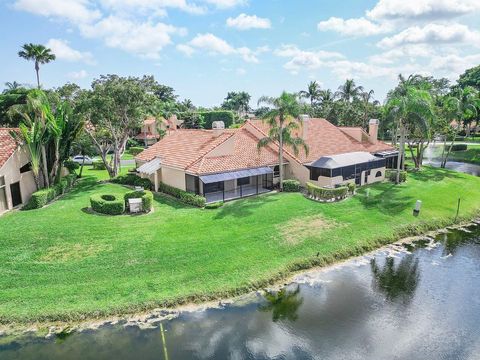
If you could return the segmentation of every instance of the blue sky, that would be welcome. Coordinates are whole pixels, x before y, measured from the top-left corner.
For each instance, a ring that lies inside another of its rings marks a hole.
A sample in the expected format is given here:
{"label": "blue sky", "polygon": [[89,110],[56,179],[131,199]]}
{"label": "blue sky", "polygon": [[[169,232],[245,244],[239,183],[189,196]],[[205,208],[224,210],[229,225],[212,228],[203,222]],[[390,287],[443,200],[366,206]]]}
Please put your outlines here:
{"label": "blue sky", "polygon": [[29,42],[47,44],[56,54],[58,60],[41,68],[41,81],[45,87],[59,86],[67,82],[74,82],[88,88],[92,80],[102,74],[136,75],[151,74],[160,82],[173,87],[181,98],[190,98],[196,105],[209,106],[219,105],[228,91],[248,91],[252,96],[252,105],[260,95],[278,95],[282,90],[295,91],[303,89],[309,81],[316,80],[325,88],[335,89],[347,78],[353,78],[366,88],[375,90],[377,99],[383,100],[386,91],[394,85],[398,74],[419,73],[438,77],[444,76],[454,80],[467,68],[480,64],[480,0],[474,0],[261,0],[0,0],[0,29],[1,33],[0,82],[14,81],[33,84],[35,80],[33,65],[17,57],[17,52],[23,43]]}

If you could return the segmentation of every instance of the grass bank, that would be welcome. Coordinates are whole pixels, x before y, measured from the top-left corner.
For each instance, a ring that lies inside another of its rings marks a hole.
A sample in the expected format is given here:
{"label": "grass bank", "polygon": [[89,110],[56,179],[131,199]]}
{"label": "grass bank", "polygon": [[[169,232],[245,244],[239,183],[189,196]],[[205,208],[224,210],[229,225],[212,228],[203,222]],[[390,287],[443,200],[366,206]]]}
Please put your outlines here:
{"label": "grass bank", "polygon": [[[445,170],[426,167],[423,171],[409,175],[408,183],[396,186],[387,182],[371,186],[368,199],[364,188],[357,195],[343,202],[328,204],[314,202],[297,193],[274,194],[235,201],[215,210],[203,210],[183,205],[167,197],[157,196],[154,202],[154,212],[147,215],[108,217],[88,213],[89,195],[99,192],[123,194],[127,189],[118,185],[97,183],[98,171],[86,170],[85,177],[77,188],[48,207],[39,210],[11,212],[0,218],[0,322],[66,321],[142,311],[153,308],[234,295],[260,287],[286,276],[289,272],[317,265],[323,265],[370,250],[408,235],[451,224],[454,220],[458,198],[462,198],[460,218],[474,218],[480,207],[480,178]],[[412,217],[412,208],[417,199],[424,201],[420,216]]]}

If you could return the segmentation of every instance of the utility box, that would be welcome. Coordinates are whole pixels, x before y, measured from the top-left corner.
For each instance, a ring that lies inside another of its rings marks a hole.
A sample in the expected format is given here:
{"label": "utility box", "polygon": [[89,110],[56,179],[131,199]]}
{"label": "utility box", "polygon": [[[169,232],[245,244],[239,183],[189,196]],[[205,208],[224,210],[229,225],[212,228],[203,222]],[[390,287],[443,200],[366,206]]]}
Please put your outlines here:
{"label": "utility box", "polygon": [[129,199],[129,209],[130,213],[138,213],[142,211],[142,199],[140,198],[133,198]]}

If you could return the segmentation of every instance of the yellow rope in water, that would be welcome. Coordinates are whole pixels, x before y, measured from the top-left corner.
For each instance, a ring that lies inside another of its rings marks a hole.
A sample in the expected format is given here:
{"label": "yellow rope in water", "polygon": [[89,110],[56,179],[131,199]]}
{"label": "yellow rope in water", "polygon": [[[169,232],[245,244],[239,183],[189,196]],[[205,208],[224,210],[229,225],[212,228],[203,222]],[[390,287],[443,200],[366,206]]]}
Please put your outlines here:
{"label": "yellow rope in water", "polygon": [[169,360],[168,355],[166,344],[164,332],[163,325],[164,324],[160,323],[161,334],[163,347],[164,355],[165,360]]}

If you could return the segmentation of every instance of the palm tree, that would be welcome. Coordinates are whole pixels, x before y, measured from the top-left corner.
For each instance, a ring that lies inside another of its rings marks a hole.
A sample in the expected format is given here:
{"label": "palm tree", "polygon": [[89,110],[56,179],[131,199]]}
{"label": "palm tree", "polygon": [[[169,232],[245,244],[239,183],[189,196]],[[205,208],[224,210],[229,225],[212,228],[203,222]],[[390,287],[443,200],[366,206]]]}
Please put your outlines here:
{"label": "palm tree", "polygon": [[250,108],[249,103],[251,99],[251,95],[246,92],[242,91],[237,94],[237,100],[239,115],[246,115],[248,112]]}
{"label": "palm tree", "polygon": [[5,83],[6,89],[5,88],[4,92],[7,92],[12,90],[16,90],[19,89],[23,87],[22,84],[15,81],[11,82],[7,82]]}
{"label": "palm tree", "polygon": [[354,80],[352,79],[347,79],[343,85],[339,86],[337,91],[335,94],[335,96],[346,102],[350,103],[353,99],[358,97],[363,91],[363,87],[361,86],[357,86]]}
{"label": "palm tree", "polygon": [[291,146],[296,156],[299,152],[301,146],[308,155],[308,147],[302,138],[295,137],[292,132],[299,127],[298,122],[298,117],[300,113],[300,106],[297,99],[297,95],[284,92],[277,98],[263,96],[258,101],[258,105],[263,104],[269,105],[272,109],[265,114],[263,118],[270,126],[268,136],[260,139],[257,145],[259,150],[273,143],[279,145],[279,164],[280,186],[280,191],[283,191],[283,180],[284,176],[283,161],[284,144]]}
{"label": "palm tree", "polygon": [[373,98],[374,93],[374,89],[369,91],[361,92],[360,97],[362,101],[362,103],[364,112],[363,125],[364,130],[368,121],[369,115],[369,108],[370,104],[375,105],[373,106],[379,105],[379,101],[378,100],[374,100],[370,102]]}
{"label": "palm tree", "polygon": [[41,64],[46,64],[56,59],[56,56],[52,53],[50,49],[40,44],[34,44],[30,43],[22,45],[22,50],[18,52],[18,56],[27,60],[34,60],[35,64],[35,68],[37,80],[37,85],[40,90],[39,69]]}
{"label": "palm tree", "polygon": [[311,81],[308,85],[307,91],[303,91],[303,90],[299,92],[300,97],[306,98],[310,100],[310,105],[313,106],[313,105],[316,101],[320,99],[320,93],[321,91],[320,86],[317,81]]}
{"label": "palm tree", "polygon": [[42,169],[45,187],[49,185],[48,179],[47,164],[45,145],[47,141],[47,130],[46,123],[51,115],[45,95],[42,90],[31,90],[26,97],[26,103],[11,106],[8,112],[9,116],[13,116],[17,115],[21,117],[22,121],[19,126],[19,133],[12,132],[12,136],[25,145],[29,152],[33,174],[38,189],[40,186],[40,169]]}
{"label": "palm tree", "polygon": [[389,97],[386,105],[387,117],[395,122],[399,130],[400,138],[399,153],[397,163],[396,183],[400,183],[400,171],[404,164],[405,154],[405,146],[406,128],[409,122],[427,122],[433,115],[431,97],[430,93],[425,90],[420,90],[410,85],[402,86],[401,91],[395,92]]}

